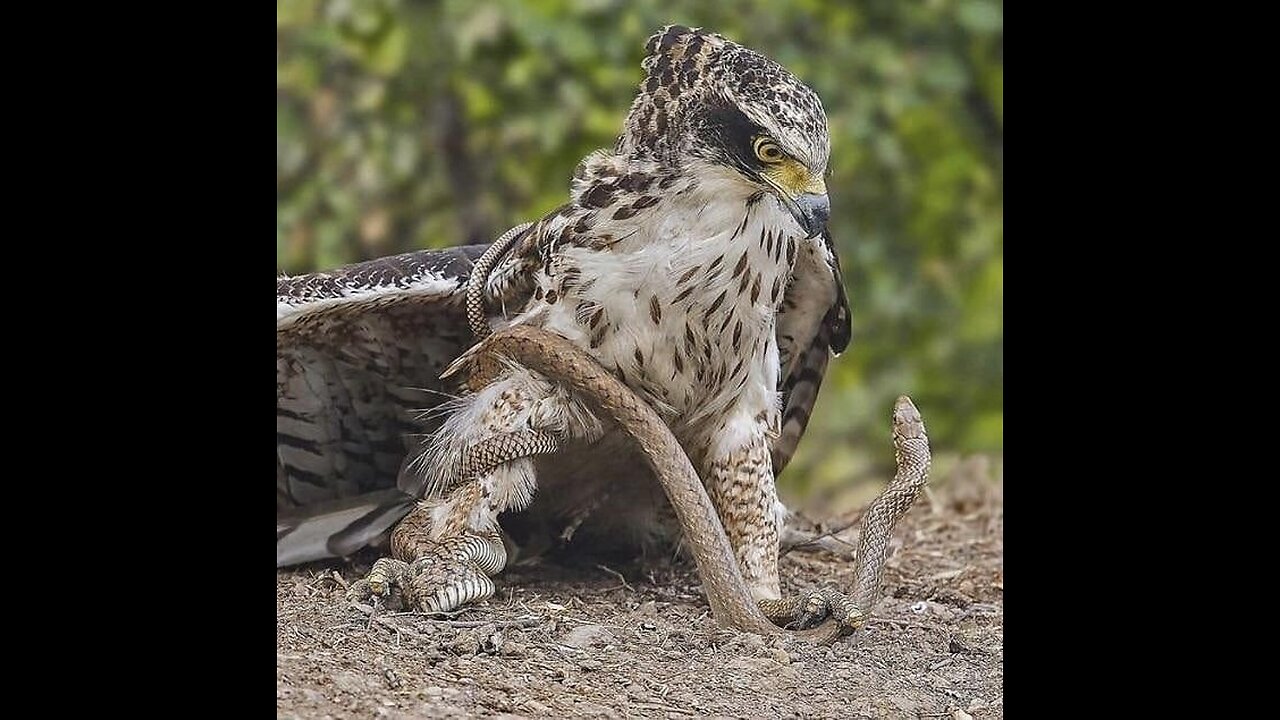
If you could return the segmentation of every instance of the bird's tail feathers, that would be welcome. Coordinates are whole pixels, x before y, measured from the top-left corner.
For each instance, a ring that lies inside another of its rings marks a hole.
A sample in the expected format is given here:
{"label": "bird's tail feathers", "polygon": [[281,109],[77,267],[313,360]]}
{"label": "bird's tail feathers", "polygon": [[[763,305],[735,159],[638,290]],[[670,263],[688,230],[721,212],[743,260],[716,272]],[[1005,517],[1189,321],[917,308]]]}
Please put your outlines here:
{"label": "bird's tail feathers", "polygon": [[367,546],[375,544],[413,507],[415,499],[395,488],[303,507],[287,514],[277,514],[277,568],[325,558],[346,557]]}

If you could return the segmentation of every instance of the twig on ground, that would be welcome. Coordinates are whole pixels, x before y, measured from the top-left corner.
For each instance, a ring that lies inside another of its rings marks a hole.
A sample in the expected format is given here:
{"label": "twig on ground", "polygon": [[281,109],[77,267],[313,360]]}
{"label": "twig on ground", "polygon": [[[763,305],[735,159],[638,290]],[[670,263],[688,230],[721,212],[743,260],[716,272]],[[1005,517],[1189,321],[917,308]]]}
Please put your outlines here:
{"label": "twig on ground", "polygon": [[621,573],[602,564],[597,564],[596,567],[601,570],[619,579],[622,584],[622,587],[632,592],[636,591],[627,582],[625,578]]}
{"label": "twig on ground", "polygon": [[841,527],[817,534],[792,528],[786,528],[783,533],[781,544],[783,548],[781,554],[785,555],[796,549],[805,548],[815,548],[825,550],[844,559],[852,559],[856,553],[856,544],[836,536],[859,523],[860,518],[846,524]]}
{"label": "twig on ground", "polygon": [[[498,629],[511,628],[523,628],[536,626],[546,619],[539,616],[534,616],[509,620],[495,620],[465,621],[440,619],[419,613],[409,612],[403,612],[375,615],[375,607],[356,602],[351,602],[351,607],[365,614],[370,616],[371,621],[386,621],[381,624],[410,632],[414,632],[410,629],[391,622],[385,618],[392,617],[413,616],[424,622],[458,628],[472,628],[493,625]],[[433,615],[447,613],[433,613]]]}
{"label": "twig on ground", "polygon": [[402,627],[396,623],[375,613],[375,607],[351,601],[350,606],[369,616],[366,630],[368,630],[375,623],[396,633],[398,638],[399,633],[404,633],[416,639],[422,636],[414,629],[406,627]]}
{"label": "twig on ground", "polygon": [[[419,619],[425,623],[457,628],[474,628],[492,625],[497,629],[520,629],[534,627],[542,623],[544,618],[535,616],[511,620],[477,621],[462,621],[437,619],[423,616]],[[369,616],[369,621],[366,629],[375,623],[397,633],[397,641],[401,632],[415,639],[423,638],[423,633],[411,627],[398,624],[383,616],[375,613],[375,607],[353,602],[349,604],[357,610]],[[418,615],[415,613],[396,613],[395,616]]]}
{"label": "twig on ground", "polygon": [[693,711],[656,703],[631,703],[631,707],[647,710],[655,710],[686,715],[697,715]]}
{"label": "twig on ground", "polygon": [[426,617],[422,621],[444,626],[458,628],[474,628],[492,625],[497,629],[524,628],[537,626],[543,622],[543,617],[532,617],[506,621],[469,621],[435,620]]}
{"label": "twig on ground", "polygon": [[912,627],[930,630],[945,630],[945,626],[934,624],[929,624],[919,623],[888,618],[871,618],[869,622],[879,624],[892,624],[901,627]]}

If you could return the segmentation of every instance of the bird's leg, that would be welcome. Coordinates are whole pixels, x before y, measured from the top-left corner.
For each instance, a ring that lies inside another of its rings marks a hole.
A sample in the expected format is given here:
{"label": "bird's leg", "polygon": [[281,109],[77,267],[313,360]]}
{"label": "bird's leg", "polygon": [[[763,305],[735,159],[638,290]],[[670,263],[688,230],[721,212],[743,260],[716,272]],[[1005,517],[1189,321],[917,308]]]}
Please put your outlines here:
{"label": "bird's leg", "polygon": [[404,577],[409,561],[415,560],[427,547],[432,521],[432,505],[424,502],[416,505],[397,525],[391,536],[391,556],[378,559],[366,577],[353,583],[348,592],[349,598],[361,601],[380,599],[389,609],[400,610],[406,605],[404,590]]}
{"label": "bird's leg", "polygon": [[778,567],[779,539],[785,520],[786,510],[777,497],[768,444],[771,412],[765,408],[755,412],[740,412],[732,415],[711,438],[709,455],[704,462],[707,491],[723,525],[753,599],[766,617],[778,625],[790,629],[804,629],[816,626],[832,614],[844,624],[860,625],[861,612],[849,599],[833,588],[823,588],[784,598],[781,593]]}
{"label": "bird's leg", "polygon": [[762,409],[758,412],[735,412],[720,426],[710,439],[709,452],[703,463],[706,488],[732,546],[741,571],[754,600],[778,599],[781,595],[778,570],[779,534],[785,512],[777,497],[768,444],[770,410]]}
{"label": "bird's leg", "polygon": [[393,551],[416,556],[405,566],[401,582],[409,606],[427,612],[448,612],[468,603],[486,600],[496,590],[490,577],[505,568],[507,558],[496,516],[509,505],[510,489],[515,483],[526,484],[532,494],[533,468],[528,457],[505,462],[454,488],[443,503],[429,505],[433,520],[431,531],[425,537],[411,528],[402,530],[399,526],[392,536]]}
{"label": "bird's leg", "polygon": [[599,432],[598,424],[552,385],[523,370],[514,370],[465,399],[429,442],[418,468],[427,475],[428,499],[420,503],[393,531],[391,539],[392,559],[380,560],[366,579],[352,586],[356,599],[378,596],[390,601],[398,596],[403,606],[430,612],[446,612],[490,597],[495,589],[490,577],[504,569],[507,559],[496,517],[506,509],[523,509],[531,502],[536,485],[532,455],[556,451],[559,437],[580,437]]}
{"label": "bird's leg", "polygon": [[[391,536],[391,556],[379,559],[365,578],[352,585],[351,594],[354,599],[380,598],[391,609],[418,609],[429,612],[451,610],[464,604],[489,598],[495,590],[489,576],[502,570],[506,563],[506,552],[496,522],[497,511],[486,496],[482,479],[475,479],[464,483],[450,491],[446,498],[420,502],[394,529]],[[510,469],[500,467],[486,474],[486,480],[502,482],[500,478],[492,478]]]}

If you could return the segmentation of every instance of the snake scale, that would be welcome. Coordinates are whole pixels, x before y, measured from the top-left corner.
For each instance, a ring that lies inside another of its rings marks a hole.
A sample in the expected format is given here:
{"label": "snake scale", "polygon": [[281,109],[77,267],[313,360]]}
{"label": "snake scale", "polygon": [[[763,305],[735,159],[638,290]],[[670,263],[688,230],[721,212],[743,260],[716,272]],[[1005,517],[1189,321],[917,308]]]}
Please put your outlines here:
{"label": "snake scale", "polygon": [[[638,444],[663,487],[675,511],[696,564],[715,618],[723,625],[742,631],[771,634],[783,631],[769,619],[831,614],[835,623],[799,632],[802,637],[827,644],[860,628],[879,594],[881,575],[892,531],[900,517],[908,510],[927,481],[931,458],[927,436],[920,414],[908,397],[899,397],[893,409],[893,438],[898,472],[865,513],[861,527],[853,593],[849,597],[829,588],[778,601],[753,602],[721,523],[698,476],[680,445],[652,408],[584,351],[563,337],[530,326],[514,326],[489,335],[445,372],[449,375],[465,366],[485,365],[484,358],[505,357],[554,381],[564,383],[613,421]],[[534,443],[517,433],[497,439],[489,451],[501,455],[503,442],[513,443],[509,457],[525,455]]]}
{"label": "snake scale", "polygon": [[491,333],[485,309],[485,285],[495,265],[511,248],[515,242],[533,223],[528,222],[511,227],[489,247],[474,264],[468,278],[465,294],[465,311],[469,326],[477,339],[488,337]]}
{"label": "snake scale", "polygon": [[[564,383],[597,408],[638,444],[673,506],[701,578],[714,615],[720,624],[742,631],[770,634],[781,632],[780,624],[791,623],[802,627],[828,616],[835,622],[798,633],[818,643],[830,643],[859,629],[877,599],[892,530],[927,482],[931,456],[926,432],[918,410],[906,395],[898,398],[893,411],[893,439],[898,473],[864,513],[858,545],[853,593],[848,596],[829,586],[779,600],[752,601],[731,546],[708,495],[684,451],[654,410],[583,350],[561,336],[530,326],[513,326],[493,334],[484,309],[484,285],[495,264],[530,224],[511,228],[475,263],[466,288],[466,312],[469,325],[480,342],[458,359],[441,375],[446,378],[466,368],[468,388],[476,392],[501,372],[501,356],[555,381]],[[381,559],[369,577],[375,587],[404,583],[434,590],[424,609],[453,606],[492,595],[494,588],[488,575],[506,564],[500,538],[463,536],[431,549],[411,565],[395,560]],[[559,444],[554,436],[532,431],[499,434],[467,449],[459,459],[462,477],[475,476],[499,464],[522,457],[556,452]]]}

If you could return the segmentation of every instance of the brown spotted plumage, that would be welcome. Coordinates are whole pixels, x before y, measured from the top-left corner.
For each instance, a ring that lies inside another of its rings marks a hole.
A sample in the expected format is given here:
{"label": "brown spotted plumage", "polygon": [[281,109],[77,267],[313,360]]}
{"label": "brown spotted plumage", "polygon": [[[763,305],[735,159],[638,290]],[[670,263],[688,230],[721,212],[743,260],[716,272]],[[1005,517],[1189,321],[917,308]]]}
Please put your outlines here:
{"label": "brown spotted plumage", "polygon": [[[829,213],[824,178],[830,148],[825,115],[815,93],[774,61],[711,32],[671,25],[649,39],[643,80],[615,148],[588,155],[575,171],[569,202],[511,237],[474,281],[483,304],[482,323],[535,325],[570,339],[655,407],[700,471],[757,599],[778,597],[777,540],[783,513],[773,480],[795,450],[831,352],[845,349],[849,316],[833,246],[823,226]],[[447,577],[385,563],[362,589],[369,595],[401,594],[421,607],[474,600],[493,590],[475,576],[498,571],[482,540],[498,530],[497,513],[525,508],[576,537],[643,543],[667,534],[660,493],[615,437],[570,391],[521,368],[488,366],[483,383],[463,386],[465,395],[436,377],[474,341],[460,303],[469,267],[461,261],[424,284],[422,271],[379,262],[278,282],[278,507],[289,507],[288,521],[278,522],[278,564],[346,553],[385,534],[409,509],[392,551],[409,564],[460,563],[453,590],[421,585],[425,577]],[[555,439],[554,454],[521,456],[467,475],[455,460],[494,438],[521,431]],[[295,489],[315,486],[325,512],[308,513],[311,497]],[[430,265],[445,254],[422,253],[413,262]],[[361,362],[359,379],[346,367]]]}

